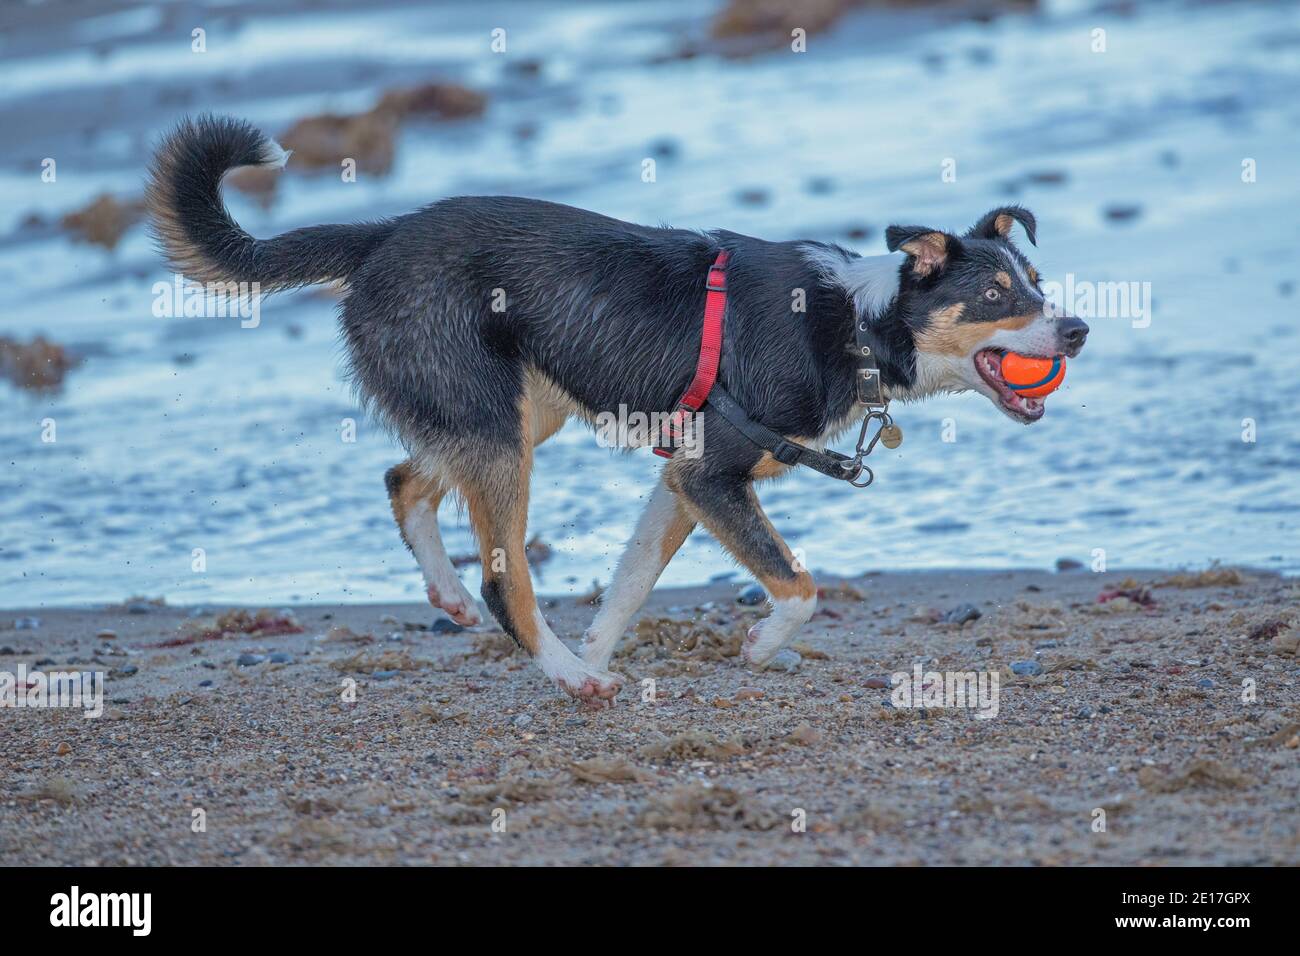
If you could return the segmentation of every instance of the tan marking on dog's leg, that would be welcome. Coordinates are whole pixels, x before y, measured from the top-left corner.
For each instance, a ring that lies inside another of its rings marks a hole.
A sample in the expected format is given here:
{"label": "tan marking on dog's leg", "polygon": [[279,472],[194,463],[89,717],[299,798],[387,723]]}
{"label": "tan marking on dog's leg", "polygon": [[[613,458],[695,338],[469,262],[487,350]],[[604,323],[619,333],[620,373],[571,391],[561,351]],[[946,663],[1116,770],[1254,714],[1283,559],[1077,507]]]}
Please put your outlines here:
{"label": "tan marking on dog's leg", "polygon": [[765,665],[815,613],[817,600],[815,581],[796,558],[763,511],[751,484],[747,482],[740,488],[711,483],[669,473],[669,478],[680,490],[686,507],[738,561],[750,571],[768,594],[771,613],[751,629],[742,647],[742,654],[749,663],[760,667]]}
{"label": "tan marking on dog's leg", "polygon": [[[428,599],[433,606],[443,609],[457,622],[466,626],[478,625],[482,619],[475,601],[463,584],[445,549],[437,517],[438,508],[449,489],[442,479],[424,474],[409,460],[389,470],[385,477],[395,518],[404,541],[415,556],[424,578]],[[546,379],[530,373],[527,382],[527,404],[534,447],[539,445],[560,430],[573,412],[573,403]]]}
{"label": "tan marking on dog's leg", "polygon": [[437,509],[447,490],[441,479],[422,475],[409,460],[389,470],[385,476],[393,512],[402,537],[416,559],[424,579],[428,599],[431,605],[446,611],[453,620],[464,626],[475,626],[482,620],[475,601],[464,586],[445,549],[437,519]]}
{"label": "tan marking on dog's leg", "polygon": [[521,408],[525,445],[516,462],[503,457],[497,467],[480,467],[458,477],[457,484],[466,501],[474,531],[478,537],[483,573],[482,595],[489,610],[501,625],[532,657],[544,674],[565,692],[591,706],[607,706],[622,686],[623,678],[587,666],[565,646],[551,630],[536,603],[525,549],[529,479],[532,465],[531,411],[526,407]]}
{"label": "tan marking on dog's leg", "polygon": [[602,596],[600,607],[584,638],[583,658],[591,666],[603,671],[607,666],[620,637],[653,588],[663,570],[695,527],[695,523],[661,476],[618,563],[613,580]]}

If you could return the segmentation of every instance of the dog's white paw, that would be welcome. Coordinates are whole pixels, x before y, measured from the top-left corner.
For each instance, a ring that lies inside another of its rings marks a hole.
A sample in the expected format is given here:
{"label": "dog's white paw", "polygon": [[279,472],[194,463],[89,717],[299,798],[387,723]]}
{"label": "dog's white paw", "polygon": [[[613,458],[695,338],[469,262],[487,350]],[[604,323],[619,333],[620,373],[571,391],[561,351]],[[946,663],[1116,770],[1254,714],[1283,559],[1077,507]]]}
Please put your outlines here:
{"label": "dog's white paw", "polygon": [[812,616],[816,608],[816,595],[807,598],[791,598],[772,602],[772,612],[749,629],[746,639],[742,643],[741,654],[745,661],[753,667],[764,668]]}
{"label": "dog's white paw", "polygon": [[587,707],[598,709],[612,706],[614,699],[626,682],[623,676],[608,672],[584,671],[555,677],[554,680],[557,687]]}
{"label": "dog's white paw", "polygon": [[780,651],[785,642],[785,636],[780,633],[763,635],[764,629],[761,622],[748,629],[746,638],[742,643],[741,654],[746,663],[753,667],[761,669]]}
{"label": "dog's white paw", "polygon": [[442,609],[457,623],[470,628],[482,622],[482,618],[473,599],[458,581],[455,588],[441,588],[436,584],[429,584],[426,589],[428,599],[433,607]]}

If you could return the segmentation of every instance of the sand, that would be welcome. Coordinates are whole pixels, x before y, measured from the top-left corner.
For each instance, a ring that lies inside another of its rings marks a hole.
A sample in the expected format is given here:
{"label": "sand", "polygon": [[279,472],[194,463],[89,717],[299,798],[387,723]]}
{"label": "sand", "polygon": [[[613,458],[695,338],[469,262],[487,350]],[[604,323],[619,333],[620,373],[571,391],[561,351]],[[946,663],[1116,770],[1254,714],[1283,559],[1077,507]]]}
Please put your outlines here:
{"label": "sand", "polygon": [[[793,672],[750,672],[735,654],[741,633],[763,610],[737,604],[734,584],[656,592],[614,663],[630,680],[614,710],[586,712],[553,690],[495,627],[449,635],[428,631],[433,613],[413,605],[296,607],[297,632],[272,615],[270,629],[167,646],[163,643],[218,635],[213,609],[161,607],[0,611],[0,672],[43,659],[108,672],[106,713],[97,720],[66,710],[0,709],[0,853],[8,864],[466,864],[747,865],[800,864],[1294,864],[1300,861],[1300,662],[1295,658],[1298,582],[1253,571],[1177,579],[1170,572],[1021,572],[880,574],[825,585],[821,609],[798,642],[802,658]],[[998,714],[984,719],[972,708],[895,707],[888,677],[919,662],[925,671],[999,672]],[[575,642],[593,609],[564,598],[547,602],[546,614],[561,637]],[[964,604],[981,613],[962,625],[940,619]],[[243,655],[289,655],[290,663],[237,664]],[[234,616],[226,627],[254,627],[256,618]]]}

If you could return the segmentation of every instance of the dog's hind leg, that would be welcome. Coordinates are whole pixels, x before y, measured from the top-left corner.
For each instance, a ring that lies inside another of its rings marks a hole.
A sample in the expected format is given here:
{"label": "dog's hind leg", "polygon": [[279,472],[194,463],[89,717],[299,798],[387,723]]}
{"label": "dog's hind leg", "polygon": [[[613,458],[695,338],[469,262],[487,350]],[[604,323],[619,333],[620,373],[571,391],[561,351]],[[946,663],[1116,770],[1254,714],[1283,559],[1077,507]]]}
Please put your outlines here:
{"label": "dog's hind leg", "polygon": [[621,688],[624,678],[587,666],[554,635],[543,616],[535,600],[525,549],[529,480],[532,462],[531,417],[526,407],[522,417],[523,443],[510,450],[499,444],[493,449],[479,448],[476,462],[468,457],[456,459],[456,485],[468,505],[471,523],[479,543],[483,577],[482,594],[486,606],[504,630],[531,655],[543,673],[563,691],[591,706],[607,706]]}
{"label": "dog's hind leg", "polygon": [[403,539],[415,557],[424,578],[428,599],[433,606],[445,610],[455,622],[471,627],[481,622],[481,616],[472,597],[464,586],[444,547],[437,519],[438,508],[448,489],[442,478],[421,473],[410,459],[386,471],[385,480],[394,516]]}
{"label": "dog's hind leg", "polygon": [[728,472],[713,472],[702,462],[684,462],[684,468],[665,471],[665,477],[682,498],[686,507],[718,540],[727,550],[749,570],[767,591],[772,612],[752,628],[742,646],[742,653],[746,661],[755,666],[764,666],[814,614],[817,602],[816,589],[812,576],[801,566],[762,510],[749,478]]}
{"label": "dog's hind leg", "polygon": [[697,524],[661,476],[618,563],[613,580],[602,596],[600,608],[584,638],[583,659],[590,666],[599,670],[605,669],[625,628],[649,595],[663,570]]}
{"label": "dog's hind leg", "polygon": [[[428,599],[433,606],[443,609],[457,622],[467,627],[482,622],[475,601],[463,584],[444,547],[437,518],[438,507],[449,489],[442,477],[432,477],[419,469],[411,459],[387,470],[385,480],[394,516],[403,539],[415,557],[424,578]],[[528,404],[531,415],[531,433],[534,446],[539,445],[557,432],[572,412],[572,403],[561,392],[530,373],[527,380]]]}

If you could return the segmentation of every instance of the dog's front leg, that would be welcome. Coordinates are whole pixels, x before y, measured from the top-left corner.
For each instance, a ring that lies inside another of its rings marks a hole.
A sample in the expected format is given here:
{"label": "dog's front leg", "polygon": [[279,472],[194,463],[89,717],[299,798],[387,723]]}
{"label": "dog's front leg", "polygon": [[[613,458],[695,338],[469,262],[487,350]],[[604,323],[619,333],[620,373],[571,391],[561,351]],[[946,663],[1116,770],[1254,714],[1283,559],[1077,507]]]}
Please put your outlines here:
{"label": "dog's front leg", "polygon": [[811,575],[801,566],[762,510],[750,480],[730,472],[713,471],[702,461],[694,462],[667,476],[691,513],[752,573],[768,594],[772,613],[751,628],[742,648],[742,655],[751,664],[762,668],[812,616],[816,609],[816,587]]}
{"label": "dog's front leg", "polygon": [[603,594],[600,608],[585,636],[582,650],[584,661],[599,672],[605,670],[620,638],[631,619],[647,598],[665,567],[695,527],[695,522],[661,476],[618,563],[611,585]]}

